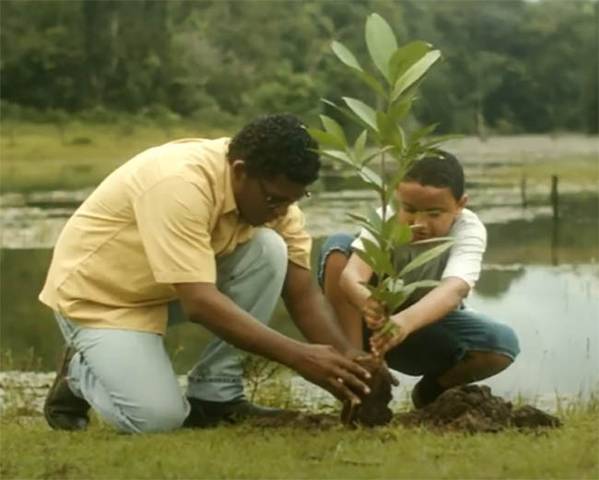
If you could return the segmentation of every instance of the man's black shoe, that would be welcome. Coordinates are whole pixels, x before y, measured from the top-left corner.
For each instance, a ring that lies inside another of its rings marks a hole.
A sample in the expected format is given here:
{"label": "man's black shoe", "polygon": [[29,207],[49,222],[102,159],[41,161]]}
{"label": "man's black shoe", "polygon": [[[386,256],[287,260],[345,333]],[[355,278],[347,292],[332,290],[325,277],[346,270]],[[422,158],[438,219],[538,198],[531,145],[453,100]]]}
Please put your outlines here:
{"label": "man's black shoe", "polygon": [[187,397],[190,403],[191,409],[190,413],[183,425],[184,427],[195,428],[202,428],[211,427],[223,423],[234,423],[248,419],[271,418],[292,419],[298,414],[290,410],[275,408],[263,407],[250,402],[245,399],[227,402],[216,402]]}
{"label": "man's black shoe", "polygon": [[87,427],[89,420],[88,413],[90,406],[85,400],[78,397],[71,391],[66,378],[70,362],[76,351],[71,347],[66,347],[61,364],[58,370],[54,381],[47,394],[44,405],[44,415],[51,428],[58,430],[81,430]]}

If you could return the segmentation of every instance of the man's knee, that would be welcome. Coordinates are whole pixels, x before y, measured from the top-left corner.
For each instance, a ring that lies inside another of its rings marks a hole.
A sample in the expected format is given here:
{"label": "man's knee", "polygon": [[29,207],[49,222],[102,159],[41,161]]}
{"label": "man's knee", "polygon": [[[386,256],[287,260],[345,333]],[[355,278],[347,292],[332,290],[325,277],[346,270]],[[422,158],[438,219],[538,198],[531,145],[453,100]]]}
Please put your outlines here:
{"label": "man's knee", "polygon": [[262,264],[262,268],[268,269],[271,274],[275,274],[284,277],[286,273],[288,257],[287,252],[287,246],[284,240],[278,233],[271,229],[265,228],[261,228],[256,231],[253,241],[260,245],[260,254],[258,261]]}
{"label": "man's knee", "polygon": [[151,401],[141,405],[121,410],[123,420],[119,426],[121,430],[131,433],[150,433],[170,431],[181,427],[188,413],[185,407],[183,399],[179,398],[177,401],[168,403],[164,402]]}

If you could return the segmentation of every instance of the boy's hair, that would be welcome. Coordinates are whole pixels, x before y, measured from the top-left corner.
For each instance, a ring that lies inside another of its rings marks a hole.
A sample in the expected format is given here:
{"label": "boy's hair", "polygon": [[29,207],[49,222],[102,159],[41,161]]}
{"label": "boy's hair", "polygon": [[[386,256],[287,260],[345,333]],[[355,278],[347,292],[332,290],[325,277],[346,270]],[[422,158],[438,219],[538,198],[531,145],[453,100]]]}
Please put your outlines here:
{"label": "boy's hair", "polygon": [[432,186],[442,188],[446,187],[450,189],[454,198],[458,201],[462,198],[465,188],[465,182],[463,169],[456,157],[446,151],[438,149],[435,156],[429,156],[415,162],[411,167],[403,178],[402,182],[414,181],[419,183],[424,186]]}
{"label": "boy's hair", "polygon": [[318,178],[318,172],[321,165],[317,151],[319,145],[308,133],[305,126],[294,116],[287,114],[277,114],[258,117],[246,125],[234,136],[229,145],[227,156],[229,161],[240,159],[246,162],[249,175],[270,178],[283,174],[288,180],[305,185],[312,183]]}

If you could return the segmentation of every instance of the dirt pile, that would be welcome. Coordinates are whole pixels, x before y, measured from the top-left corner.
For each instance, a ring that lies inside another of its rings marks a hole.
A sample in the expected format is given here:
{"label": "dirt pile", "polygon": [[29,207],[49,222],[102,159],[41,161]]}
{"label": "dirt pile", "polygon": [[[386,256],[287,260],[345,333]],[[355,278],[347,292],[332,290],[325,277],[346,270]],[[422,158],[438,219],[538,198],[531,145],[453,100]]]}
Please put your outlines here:
{"label": "dirt pile", "polygon": [[561,421],[557,418],[529,405],[514,409],[511,403],[492,395],[491,390],[488,386],[468,385],[450,389],[443,393],[439,398],[429,405],[419,410],[397,415],[396,420],[404,426],[424,426],[443,431],[491,432],[497,432],[509,427],[514,427],[522,429],[535,429],[541,427],[561,427]]}
{"label": "dirt pile", "polygon": [[373,426],[384,425],[390,422],[393,414],[388,405],[392,399],[391,386],[398,383],[391,374],[385,362],[379,358],[372,355],[365,355],[354,360],[365,368],[371,373],[371,377],[368,383],[371,393],[363,397],[361,405],[351,405],[348,401],[344,404],[341,415],[342,422],[347,425],[353,425],[360,424],[366,426]]}

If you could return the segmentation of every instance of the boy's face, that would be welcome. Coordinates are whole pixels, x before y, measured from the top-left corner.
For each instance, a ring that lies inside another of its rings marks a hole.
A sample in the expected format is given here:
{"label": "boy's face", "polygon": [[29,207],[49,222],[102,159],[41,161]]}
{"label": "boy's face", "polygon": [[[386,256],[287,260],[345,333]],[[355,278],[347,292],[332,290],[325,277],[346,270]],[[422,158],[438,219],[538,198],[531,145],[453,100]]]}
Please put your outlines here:
{"label": "boy's face", "polygon": [[412,226],[413,242],[447,235],[456,217],[466,205],[468,199],[466,194],[458,201],[453,196],[449,187],[442,187],[426,186],[414,181],[409,181],[398,184],[398,195],[401,201],[401,209],[399,213],[399,221]]}

